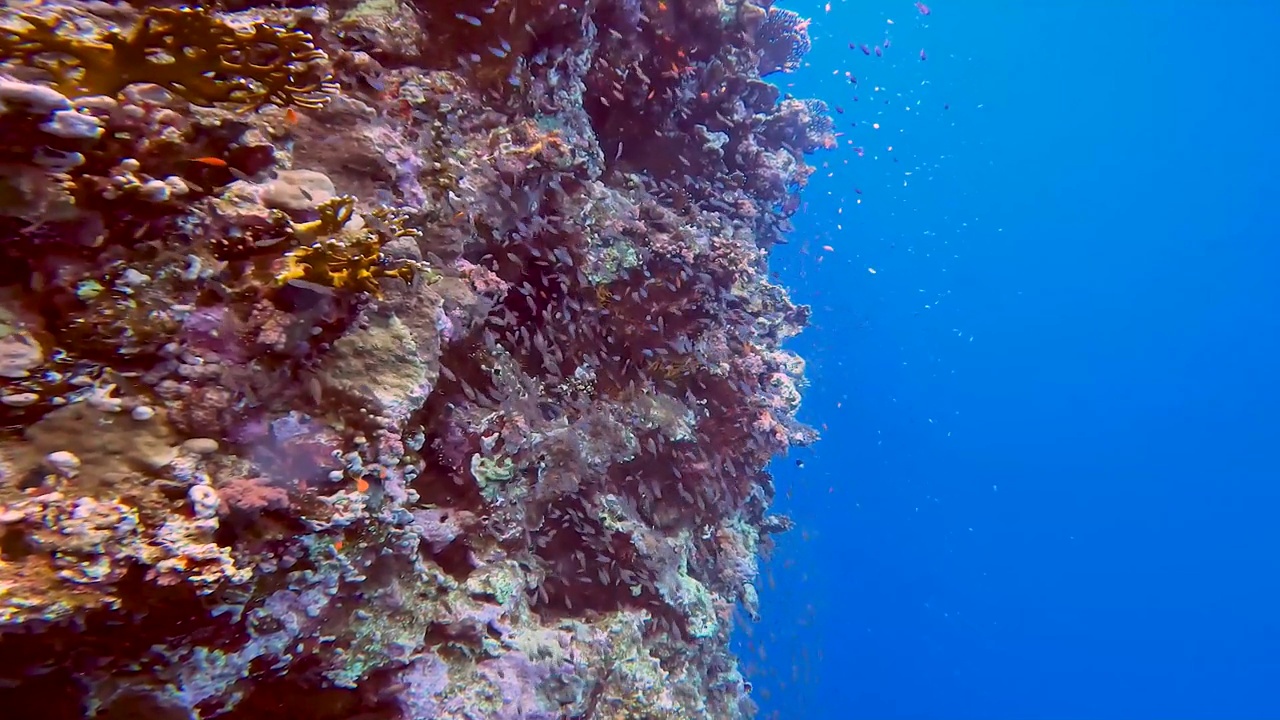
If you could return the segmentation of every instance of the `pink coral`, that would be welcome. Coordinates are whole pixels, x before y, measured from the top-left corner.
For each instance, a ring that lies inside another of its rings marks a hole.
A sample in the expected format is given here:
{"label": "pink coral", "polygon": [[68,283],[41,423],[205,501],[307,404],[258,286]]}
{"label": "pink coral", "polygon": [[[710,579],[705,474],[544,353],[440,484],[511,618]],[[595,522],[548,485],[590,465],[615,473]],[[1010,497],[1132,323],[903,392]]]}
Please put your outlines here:
{"label": "pink coral", "polygon": [[260,477],[248,478],[238,477],[230,480],[218,487],[218,494],[228,510],[254,515],[266,510],[282,510],[289,506],[289,496],[285,490],[272,484]]}

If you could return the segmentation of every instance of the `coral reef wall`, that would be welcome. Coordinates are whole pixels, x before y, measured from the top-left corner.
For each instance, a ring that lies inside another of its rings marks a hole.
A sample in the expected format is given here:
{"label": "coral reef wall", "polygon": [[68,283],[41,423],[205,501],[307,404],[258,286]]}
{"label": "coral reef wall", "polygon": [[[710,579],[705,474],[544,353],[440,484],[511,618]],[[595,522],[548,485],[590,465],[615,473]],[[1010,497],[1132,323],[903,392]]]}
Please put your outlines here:
{"label": "coral reef wall", "polygon": [[765,464],[815,434],[795,420],[804,363],[780,347],[809,317],[767,276],[767,252],[784,237],[809,172],[803,155],[835,143],[825,105],[785,97],[760,75],[795,68],[808,44],[805,22],[793,13],[733,0],[341,0],[315,4],[231,0],[209,5],[54,0],[5,3],[0,15],[0,697],[4,718],[580,718],[750,718],[749,688],[727,646],[736,607],[755,617],[757,559],[791,522],[768,511],[774,492]]}

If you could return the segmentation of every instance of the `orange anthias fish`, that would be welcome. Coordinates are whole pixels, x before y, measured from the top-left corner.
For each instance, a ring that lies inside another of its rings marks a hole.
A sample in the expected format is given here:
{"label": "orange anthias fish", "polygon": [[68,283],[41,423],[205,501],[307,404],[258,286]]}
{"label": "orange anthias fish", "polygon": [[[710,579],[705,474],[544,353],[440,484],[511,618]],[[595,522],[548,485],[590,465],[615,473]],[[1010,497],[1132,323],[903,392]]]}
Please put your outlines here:
{"label": "orange anthias fish", "polygon": [[210,157],[203,157],[193,158],[192,161],[214,167],[219,167],[223,168],[228,167],[228,163],[221,158],[209,156]]}

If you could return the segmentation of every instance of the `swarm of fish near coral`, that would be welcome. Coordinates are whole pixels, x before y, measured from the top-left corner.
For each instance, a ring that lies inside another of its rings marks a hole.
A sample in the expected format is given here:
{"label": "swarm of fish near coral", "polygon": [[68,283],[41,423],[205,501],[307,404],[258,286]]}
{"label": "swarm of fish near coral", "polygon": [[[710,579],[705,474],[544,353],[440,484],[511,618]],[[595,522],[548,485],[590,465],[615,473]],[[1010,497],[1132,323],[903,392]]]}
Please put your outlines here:
{"label": "swarm of fish near coral", "polygon": [[796,421],[804,363],[780,347],[809,317],[767,278],[767,250],[787,233],[797,191],[811,172],[802,155],[832,142],[823,104],[785,100],[759,73],[794,67],[807,45],[804,22],[752,4],[656,0],[337,3],[286,9],[253,2],[176,8],[53,0],[0,10],[0,418],[0,704],[14,717],[728,718],[755,712],[727,638],[739,608],[755,617],[757,558],[790,522],[767,511],[774,491],[765,463],[815,435]]}

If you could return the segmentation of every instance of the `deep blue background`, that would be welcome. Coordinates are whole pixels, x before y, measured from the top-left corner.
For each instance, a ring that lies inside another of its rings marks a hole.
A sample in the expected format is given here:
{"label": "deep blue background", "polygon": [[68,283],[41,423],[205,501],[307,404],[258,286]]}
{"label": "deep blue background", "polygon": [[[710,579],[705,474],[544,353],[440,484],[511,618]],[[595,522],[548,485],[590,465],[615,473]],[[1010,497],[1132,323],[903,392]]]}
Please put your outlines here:
{"label": "deep blue background", "polygon": [[[764,716],[810,720],[857,718],[1280,718],[1280,384],[1280,158],[1275,129],[1280,122],[1280,2],[936,0],[925,18],[906,0],[782,3],[813,19],[809,68],[773,80],[843,108],[841,149],[819,155],[794,239],[772,259],[797,300],[814,305],[814,324],[793,346],[810,361],[804,420],[825,427],[824,441],[777,464],[780,507],[796,516],[800,529],[784,537],[762,583],[764,619],[744,642]],[[848,42],[873,44],[891,38],[883,59],[848,49]]]}

